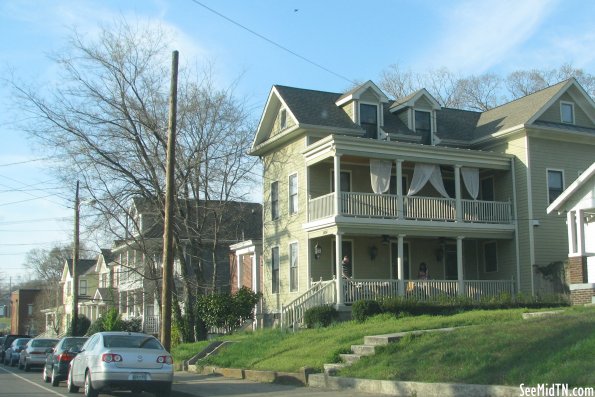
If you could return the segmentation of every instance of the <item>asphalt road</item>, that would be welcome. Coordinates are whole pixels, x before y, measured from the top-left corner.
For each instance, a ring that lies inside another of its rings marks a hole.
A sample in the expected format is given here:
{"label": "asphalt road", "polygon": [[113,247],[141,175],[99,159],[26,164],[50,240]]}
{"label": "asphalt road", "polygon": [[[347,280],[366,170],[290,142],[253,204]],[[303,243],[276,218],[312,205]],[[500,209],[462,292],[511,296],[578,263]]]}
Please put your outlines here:
{"label": "asphalt road", "polygon": [[[354,397],[359,396],[374,397],[387,396],[374,394],[368,394],[352,391],[334,391],[304,387],[260,383],[226,378],[218,376],[208,376],[186,373],[176,373],[172,397],[235,397],[239,396],[252,397],[260,396],[281,397]],[[29,397],[82,396],[82,390],[77,394],[69,394],[66,388],[66,382],[61,382],[59,387],[53,387],[49,384],[43,382],[41,375],[41,369],[33,369],[29,372],[25,372],[14,367],[0,365],[0,397]],[[112,396],[123,397],[131,395],[127,392],[116,392],[112,394],[101,394],[100,397]],[[142,397],[153,396],[148,393],[143,393]]]}

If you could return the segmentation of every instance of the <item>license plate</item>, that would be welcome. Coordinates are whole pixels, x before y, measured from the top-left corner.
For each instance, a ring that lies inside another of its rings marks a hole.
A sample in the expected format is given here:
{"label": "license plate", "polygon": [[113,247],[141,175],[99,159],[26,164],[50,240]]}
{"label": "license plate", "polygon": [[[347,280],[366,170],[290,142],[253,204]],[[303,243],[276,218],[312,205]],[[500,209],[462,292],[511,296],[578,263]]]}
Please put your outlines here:
{"label": "license plate", "polygon": [[146,381],[147,379],[147,377],[145,373],[133,373],[132,376],[132,380],[137,381]]}

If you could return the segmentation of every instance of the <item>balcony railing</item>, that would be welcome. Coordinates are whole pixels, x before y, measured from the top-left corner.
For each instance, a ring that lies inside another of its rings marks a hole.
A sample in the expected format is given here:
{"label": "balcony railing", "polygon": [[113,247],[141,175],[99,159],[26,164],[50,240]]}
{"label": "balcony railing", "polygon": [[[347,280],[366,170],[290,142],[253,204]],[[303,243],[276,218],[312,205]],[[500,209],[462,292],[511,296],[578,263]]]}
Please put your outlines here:
{"label": "balcony railing", "polygon": [[[341,192],[339,214],[345,216],[372,218],[401,218],[411,220],[444,221],[453,221],[460,220],[464,222],[477,223],[511,224],[511,202],[486,201],[478,200],[461,200],[461,216],[457,218],[456,199],[451,198],[407,196],[403,197],[402,209],[399,204],[398,195],[382,194]],[[309,200],[309,222],[335,215],[335,193],[331,193]]]}

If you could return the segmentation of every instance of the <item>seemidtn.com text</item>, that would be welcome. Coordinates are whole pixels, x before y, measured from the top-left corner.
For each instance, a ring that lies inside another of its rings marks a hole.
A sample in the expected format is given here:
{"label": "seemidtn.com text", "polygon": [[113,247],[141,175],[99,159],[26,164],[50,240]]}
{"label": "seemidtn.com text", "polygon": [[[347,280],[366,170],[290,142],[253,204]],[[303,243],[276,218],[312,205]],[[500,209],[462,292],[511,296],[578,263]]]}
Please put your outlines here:
{"label": "seemidtn.com text", "polygon": [[520,384],[520,396],[523,397],[576,397],[595,397],[595,391],[593,387],[574,387],[570,388],[568,384],[556,383],[550,384],[544,383],[546,384],[539,384],[536,386],[527,386],[524,384]]}

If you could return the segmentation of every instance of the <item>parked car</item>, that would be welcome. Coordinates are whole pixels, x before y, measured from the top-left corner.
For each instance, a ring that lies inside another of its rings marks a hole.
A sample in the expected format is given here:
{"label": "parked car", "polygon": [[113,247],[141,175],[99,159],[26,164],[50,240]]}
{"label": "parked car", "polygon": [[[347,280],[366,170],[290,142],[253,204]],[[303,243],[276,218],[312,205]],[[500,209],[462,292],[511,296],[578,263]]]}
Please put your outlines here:
{"label": "parked car", "polygon": [[47,383],[51,382],[52,386],[59,386],[59,382],[67,379],[68,370],[70,361],[74,358],[88,339],[88,337],[64,337],[52,348],[46,350],[45,363],[42,374],[43,380]]}
{"label": "parked car", "polygon": [[68,392],[76,393],[80,387],[84,387],[85,395],[89,397],[96,397],[100,391],[115,390],[130,390],[138,395],[142,390],[154,393],[157,397],[167,397],[171,395],[171,388],[173,380],[173,358],[155,337],[142,333],[120,332],[100,332],[93,335],[83,346],[80,353],[71,361],[67,382]]}
{"label": "parked car", "polygon": [[3,363],[5,362],[5,352],[11,345],[14,340],[18,338],[27,338],[31,337],[29,335],[9,334],[4,337],[4,338],[1,345],[0,343],[0,362]]}
{"label": "parked car", "polygon": [[59,339],[51,338],[35,338],[30,340],[25,347],[20,353],[18,364],[18,369],[24,369],[27,373],[32,366],[43,366],[45,363],[46,350],[55,346]]}
{"label": "parked car", "polygon": [[13,341],[10,347],[5,350],[4,361],[5,365],[15,366],[19,361],[20,353],[25,347],[28,342],[32,338],[17,338],[13,340]]}

